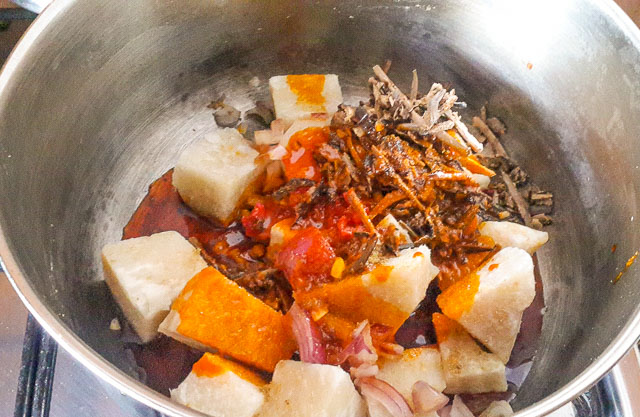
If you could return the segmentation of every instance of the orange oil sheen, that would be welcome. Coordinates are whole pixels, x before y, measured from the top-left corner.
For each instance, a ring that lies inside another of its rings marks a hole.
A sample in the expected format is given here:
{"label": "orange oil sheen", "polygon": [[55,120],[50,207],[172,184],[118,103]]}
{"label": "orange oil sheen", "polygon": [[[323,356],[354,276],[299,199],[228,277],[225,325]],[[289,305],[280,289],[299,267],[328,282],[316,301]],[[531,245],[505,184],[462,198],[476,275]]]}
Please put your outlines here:
{"label": "orange oil sheen", "polygon": [[223,358],[218,355],[209,353],[205,353],[201,359],[193,365],[192,372],[199,377],[215,377],[229,371],[235,374],[241,378],[256,385],[263,385],[265,384],[264,380],[254,373],[241,365],[229,360]]}
{"label": "orange oil sheen", "polygon": [[470,310],[472,306],[479,287],[479,276],[475,273],[471,273],[466,277],[450,286],[438,296],[437,303],[445,315],[453,319],[457,320],[466,312]]}
{"label": "orange oil sheen", "polygon": [[213,267],[208,267],[197,274],[190,280],[173,304],[172,309],[178,312],[181,320],[177,330],[180,334],[217,350],[221,353],[265,371],[272,372],[278,361],[290,358],[295,350],[295,343],[284,316],[250,294],[246,290],[224,276]]}

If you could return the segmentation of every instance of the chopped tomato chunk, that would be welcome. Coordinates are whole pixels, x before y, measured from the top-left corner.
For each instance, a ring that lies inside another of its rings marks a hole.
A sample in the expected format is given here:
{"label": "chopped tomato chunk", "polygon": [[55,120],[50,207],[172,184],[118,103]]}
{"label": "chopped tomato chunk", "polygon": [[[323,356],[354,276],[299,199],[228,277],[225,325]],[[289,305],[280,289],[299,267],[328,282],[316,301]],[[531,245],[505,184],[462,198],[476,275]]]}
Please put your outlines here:
{"label": "chopped tomato chunk", "polygon": [[278,222],[290,216],[292,211],[286,207],[282,207],[267,200],[263,202],[257,202],[250,214],[243,217],[241,221],[244,228],[246,236],[263,241],[269,240],[271,227]]}
{"label": "chopped tomato chunk", "polygon": [[283,159],[284,168],[287,179],[300,178],[310,179],[316,181],[320,181],[322,177],[319,166],[314,159],[313,154],[314,150],[322,144],[327,142],[329,137],[327,128],[315,127],[311,127],[297,132],[291,136],[287,147],[288,153]]}
{"label": "chopped tomato chunk", "polygon": [[286,277],[294,290],[309,289],[318,284],[331,281],[332,279],[330,274],[332,266],[336,256],[327,238],[316,228],[310,227],[301,230],[283,246],[276,259],[275,266],[283,271]]}
{"label": "chopped tomato chunk", "polygon": [[360,231],[364,232],[365,230],[361,220],[358,216],[341,197],[339,200],[333,201],[329,204],[316,205],[307,218],[316,225],[322,225],[323,232],[328,236],[334,245],[340,242],[344,242],[353,238],[354,233]]}

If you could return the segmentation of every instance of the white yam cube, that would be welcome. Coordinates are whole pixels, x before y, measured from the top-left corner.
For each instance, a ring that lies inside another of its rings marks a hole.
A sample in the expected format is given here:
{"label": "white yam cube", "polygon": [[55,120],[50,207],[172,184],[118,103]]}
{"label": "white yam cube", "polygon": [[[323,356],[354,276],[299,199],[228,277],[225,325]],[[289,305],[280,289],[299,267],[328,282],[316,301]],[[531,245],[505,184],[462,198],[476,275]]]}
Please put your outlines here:
{"label": "white yam cube", "polygon": [[269,83],[271,93],[277,118],[290,121],[308,118],[315,113],[326,113],[330,119],[337,110],[337,106],[343,102],[342,92],[337,75],[333,74],[322,75],[318,74],[307,74],[303,75],[293,75],[277,76],[270,78]]}
{"label": "white yam cube", "polygon": [[477,273],[479,280],[479,286],[472,305],[470,309],[461,315],[458,321],[470,334],[484,344],[489,350],[497,355],[503,362],[507,364],[519,330],[523,312],[531,303],[535,296],[535,280],[531,256],[522,249],[509,247],[501,250],[488,261]]}
{"label": "white yam cube", "polygon": [[393,267],[388,274],[382,276],[375,270],[362,276],[362,282],[370,294],[393,305],[403,312],[408,313],[413,312],[420,302],[424,299],[426,291],[430,283],[440,271],[433,265],[430,258],[431,253],[426,244],[418,247],[400,251],[398,256],[382,261],[383,267]]}
{"label": "white yam cube", "polygon": [[198,250],[194,247],[178,233],[173,230],[148,236],[125,240],[105,246],[102,251],[102,258],[106,282],[128,320],[143,342],[148,342],[156,336],[158,326],[169,312],[172,302],[178,295],[187,282],[197,273],[208,266],[201,257]]}
{"label": "white yam cube", "polygon": [[489,407],[482,412],[479,417],[509,417],[515,415],[510,405],[507,401],[501,400],[503,401],[493,401],[489,406]]}
{"label": "white yam cube", "polygon": [[[194,365],[194,369],[178,387],[170,392],[173,400],[196,410],[215,417],[253,417],[264,403],[264,395],[260,387],[265,383],[260,381],[258,376],[249,371],[218,356],[207,353]],[[208,370],[207,364],[211,364],[212,372]]]}
{"label": "white yam cube", "polygon": [[356,390],[348,374],[338,366],[319,364],[313,364],[288,360],[277,363],[272,380],[268,387],[267,399],[258,417],[278,417],[285,416],[308,417],[365,417],[366,413],[364,402]]}
{"label": "white yam cube", "polygon": [[503,392],[507,390],[507,384],[505,372],[505,366],[496,355],[484,351],[478,343],[456,322],[441,314],[435,313],[433,318],[438,340],[438,345],[441,355],[442,367],[446,383],[445,393],[450,394],[468,393],[473,394],[489,392]]}
{"label": "white yam cube", "polygon": [[287,130],[284,134],[280,143],[283,147],[287,147],[289,143],[291,137],[296,133],[305,129],[315,127],[322,127],[329,126],[331,119],[325,114],[321,114],[319,115],[314,115],[314,117],[296,120],[292,124]]}
{"label": "white yam cube", "polygon": [[383,234],[388,231],[389,228],[391,228],[391,232],[400,246],[405,245],[411,244],[412,240],[407,230],[403,227],[399,223],[392,214],[388,214],[377,224],[376,228],[379,233]]}
{"label": "white yam cube", "polygon": [[440,392],[444,391],[446,384],[442,368],[440,353],[436,346],[406,349],[401,356],[382,358],[378,363],[379,371],[376,377],[388,383],[404,396],[410,405],[413,406],[412,395],[412,389],[414,384],[419,381],[427,382],[431,387]]}
{"label": "white yam cube", "polygon": [[503,221],[500,222],[492,221],[480,223],[479,230],[481,234],[492,238],[494,242],[504,248],[509,247],[513,247],[522,249],[532,254],[544,244],[548,241],[548,233],[536,230],[526,226],[515,223]]}
{"label": "white yam cube", "polygon": [[208,134],[202,139],[188,146],[180,156],[173,174],[173,184],[186,204],[202,215],[213,217],[223,222],[228,221],[246,189],[260,173],[264,166],[256,164],[255,160],[258,154],[236,129],[224,128]]}
{"label": "white yam cube", "polygon": [[191,372],[187,377],[176,389],[171,391],[171,396],[173,400],[196,410],[215,417],[252,417],[262,405],[264,397],[261,391],[251,384],[230,372],[226,372],[222,375],[213,378],[199,377]]}

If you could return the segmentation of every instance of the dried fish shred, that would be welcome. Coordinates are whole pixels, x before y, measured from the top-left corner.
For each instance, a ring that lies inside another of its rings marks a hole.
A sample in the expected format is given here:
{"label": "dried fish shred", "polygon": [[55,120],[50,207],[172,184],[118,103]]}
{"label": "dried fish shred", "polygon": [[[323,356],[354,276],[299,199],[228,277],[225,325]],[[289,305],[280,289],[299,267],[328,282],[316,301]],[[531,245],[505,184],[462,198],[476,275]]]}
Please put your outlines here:
{"label": "dried fish shred", "polygon": [[491,146],[495,156],[507,157],[507,154],[502,145],[495,135],[491,130],[480,117],[473,117],[472,121],[474,126],[484,135],[488,142]]}
{"label": "dried fish shred", "polygon": [[479,153],[483,150],[483,146],[469,131],[464,123],[462,123],[458,114],[449,110],[444,113],[451,121],[453,121],[458,131],[462,137],[466,142],[474,151]]}
{"label": "dried fish shred", "polygon": [[528,205],[520,193],[511,179],[508,173],[502,171],[502,178],[506,186],[508,191],[516,206],[520,215],[524,221],[526,226],[531,226],[532,219],[530,214]]}
{"label": "dried fish shred", "polygon": [[[401,247],[386,229],[377,230],[375,224],[390,213],[409,234],[414,245],[428,244],[436,262],[459,261],[466,262],[466,255],[492,249],[473,241],[475,235],[465,235],[470,219],[474,221],[494,219],[518,221],[521,216],[526,224],[541,227],[551,223],[552,196],[531,187],[527,174],[509,158],[492,127],[505,131],[504,125],[497,118],[488,125],[485,107],[482,117],[473,118],[473,125],[483,136],[472,134],[455,109],[460,102],[454,90],[449,90],[439,83],[432,84],[427,94],[420,96],[418,74],[413,70],[410,93],[407,97],[388,76],[388,68],[374,66],[374,77],[369,78],[370,99],[355,106],[340,105],[333,117],[329,130],[329,141],[313,150],[313,157],[322,175],[322,181],[292,180],[269,193],[267,197],[282,205],[292,195],[305,200],[295,206],[296,219],[292,227],[305,227],[319,223],[304,223],[304,216],[310,216],[316,206],[329,207],[340,198],[360,229],[335,253],[346,261],[344,274],[359,273],[383,257],[397,252]],[[472,155],[496,173],[486,190],[481,190],[464,169],[461,160]],[[487,138],[486,148],[480,143],[479,138]],[[470,233],[479,233],[472,224]],[[496,156],[485,157],[493,149]]]}
{"label": "dried fish shred", "polygon": [[419,82],[417,72],[415,69],[412,72],[412,82],[411,86],[410,95],[409,97],[411,102],[413,102],[416,100],[418,93]]}

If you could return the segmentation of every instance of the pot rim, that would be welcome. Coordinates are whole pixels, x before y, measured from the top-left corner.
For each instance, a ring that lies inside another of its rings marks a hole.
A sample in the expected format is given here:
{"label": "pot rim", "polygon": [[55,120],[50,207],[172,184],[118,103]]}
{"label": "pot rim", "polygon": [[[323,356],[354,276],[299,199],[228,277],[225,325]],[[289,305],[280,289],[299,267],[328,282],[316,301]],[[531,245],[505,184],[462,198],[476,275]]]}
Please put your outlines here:
{"label": "pot rim", "polygon": [[[168,397],[157,392],[123,372],[105,359],[83,341],[55,314],[43,303],[26,279],[9,248],[0,224],[0,263],[13,287],[29,311],[39,323],[55,340],[64,349],[74,358],[96,375],[123,393],[160,412],[178,417],[202,417],[204,414],[174,402]],[[640,337],[640,304],[630,319],[601,355],[579,375],[551,395],[515,413],[519,417],[531,417],[545,415],[559,408],[584,393],[609,371],[636,343]],[[74,4],[76,0],[55,0],[36,19],[20,40],[6,61],[0,75],[0,97],[14,83],[13,79],[17,70],[27,58],[32,44],[36,43],[49,25]],[[592,0],[596,7],[608,18],[616,24],[637,50],[640,50],[640,30],[625,12],[612,0]]]}

